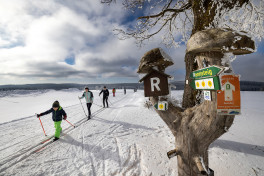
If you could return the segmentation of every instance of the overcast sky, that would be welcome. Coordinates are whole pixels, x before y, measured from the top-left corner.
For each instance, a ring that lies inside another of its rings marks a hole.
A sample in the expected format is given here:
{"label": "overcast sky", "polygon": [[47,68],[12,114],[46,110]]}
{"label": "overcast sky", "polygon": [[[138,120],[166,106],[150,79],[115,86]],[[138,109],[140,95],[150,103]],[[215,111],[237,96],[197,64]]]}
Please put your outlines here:
{"label": "overcast sky", "polygon": [[[100,4],[100,0],[80,0],[76,1],[70,0],[0,0],[0,84],[52,83],[106,83],[137,82],[139,78],[136,72],[140,59],[144,53],[153,48],[161,47],[175,60],[175,65],[171,66],[167,72],[175,77],[175,80],[184,80],[185,71],[184,64],[185,46],[178,48],[165,49],[165,46],[160,43],[161,36],[156,37],[139,49],[133,39],[125,40],[118,40],[117,36],[113,35],[113,28],[122,28],[134,21],[129,11],[124,10],[120,4],[114,4],[110,6]],[[245,56],[240,56],[233,62],[233,66],[235,73],[240,74],[242,80],[264,81],[264,50],[263,43],[259,43],[259,48],[257,53]]]}

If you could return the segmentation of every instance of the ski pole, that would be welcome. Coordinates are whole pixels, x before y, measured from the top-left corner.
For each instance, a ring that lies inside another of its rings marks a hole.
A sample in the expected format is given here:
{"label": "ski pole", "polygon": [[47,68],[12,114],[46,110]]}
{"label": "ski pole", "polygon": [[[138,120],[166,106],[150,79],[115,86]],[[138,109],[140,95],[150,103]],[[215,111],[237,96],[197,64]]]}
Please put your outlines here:
{"label": "ski pole", "polygon": [[47,136],[45,132],[44,128],[41,121],[40,117],[38,117],[39,120],[41,125],[44,132],[45,136]]}
{"label": "ski pole", "polygon": [[71,124],[68,120],[65,119],[69,124],[75,128],[75,126]]}
{"label": "ski pole", "polygon": [[80,99],[79,99],[84,112],[85,116],[87,117],[86,113],[82,104]]}
{"label": "ski pole", "polygon": [[102,101],[103,103],[103,98],[100,96],[99,96]]}

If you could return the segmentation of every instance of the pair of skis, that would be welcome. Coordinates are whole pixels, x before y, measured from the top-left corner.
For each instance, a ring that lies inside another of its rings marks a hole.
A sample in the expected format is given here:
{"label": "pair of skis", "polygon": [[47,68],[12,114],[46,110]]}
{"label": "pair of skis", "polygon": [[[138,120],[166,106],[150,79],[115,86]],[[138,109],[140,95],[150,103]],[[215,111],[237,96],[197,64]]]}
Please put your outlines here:
{"label": "pair of skis", "polygon": [[43,144],[49,141],[54,138],[54,135],[46,137],[47,138],[43,140],[39,143]]}
{"label": "pair of skis", "polygon": [[86,115],[86,113],[83,106],[81,101],[79,97],[78,99],[80,100],[80,103],[84,112],[84,113],[87,118],[87,120],[90,120],[91,118],[91,114],[90,116]]}
{"label": "pair of skis", "polygon": [[45,139],[40,142],[41,147],[39,148],[34,151],[36,153],[42,150],[48,145],[54,142],[53,138],[54,140],[54,135],[50,136],[49,136]]}
{"label": "pair of skis", "polygon": [[[43,129],[46,139],[42,140],[39,144],[39,145],[43,145],[43,144],[45,145],[40,148],[34,151],[37,152],[43,149],[48,145],[56,141],[53,140],[55,139],[54,135],[48,136],[46,134],[44,130],[44,127]],[[69,124],[75,128],[76,126],[71,124],[71,123],[66,120]],[[62,136],[66,135],[64,134],[62,135],[60,136]]]}

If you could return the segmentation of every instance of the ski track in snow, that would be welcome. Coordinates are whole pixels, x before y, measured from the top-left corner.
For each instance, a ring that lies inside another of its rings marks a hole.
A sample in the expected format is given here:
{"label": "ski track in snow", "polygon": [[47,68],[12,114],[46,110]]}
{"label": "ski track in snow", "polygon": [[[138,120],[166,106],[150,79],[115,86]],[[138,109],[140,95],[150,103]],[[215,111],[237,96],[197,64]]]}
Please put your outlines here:
{"label": "ski track in snow", "polygon": [[[95,103],[98,104],[92,106],[92,119],[87,121],[82,108],[80,104],[72,105],[64,108],[68,116],[68,120],[78,127],[73,129],[67,122],[63,121],[62,126],[62,137],[57,141],[48,145],[37,152],[33,152],[39,147],[35,147],[44,137],[38,119],[31,117],[0,124],[0,176],[19,175],[67,175],[112,176],[163,176],[177,176],[177,157],[168,160],[166,152],[174,148],[174,137],[161,119],[153,110],[149,110],[143,107],[144,102],[143,91],[134,93],[129,89],[124,96],[121,89],[114,98],[110,94],[110,100],[113,104],[109,103],[110,108],[103,108],[96,106],[102,104],[100,97],[95,95]],[[263,116],[264,110],[260,108],[263,104],[264,93],[259,92],[255,93],[249,93],[254,95],[255,106],[248,102],[244,103],[241,116],[237,116],[234,123],[229,132],[224,135],[212,144],[209,150],[209,157],[210,167],[215,171],[215,175],[226,175],[259,176],[264,175],[264,152],[263,127],[264,123]],[[50,135],[54,133],[53,122],[48,114],[49,117],[42,117],[41,119],[47,134]],[[242,92],[242,100],[251,98],[248,92]],[[179,97],[183,91],[174,91],[173,95]],[[87,109],[84,102],[83,104],[87,114]]]}

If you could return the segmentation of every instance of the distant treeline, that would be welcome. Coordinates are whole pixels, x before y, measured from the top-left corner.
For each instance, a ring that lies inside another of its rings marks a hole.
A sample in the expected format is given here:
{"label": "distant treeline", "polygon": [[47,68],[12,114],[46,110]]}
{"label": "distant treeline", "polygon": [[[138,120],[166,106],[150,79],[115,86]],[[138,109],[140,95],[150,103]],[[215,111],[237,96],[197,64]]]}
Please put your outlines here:
{"label": "distant treeline", "polygon": [[[92,90],[98,90],[103,88],[103,86],[107,86],[108,89],[114,89],[112,88],[121,89],[125,89],[123,88],[130,89],[144,89],[144,85],[141,83],[126,83],[106,84],[72,84],[68,83],[66,84],[35,84],[15,85],[4,85],[0,86],[0,91],[17,90],[40,90],[51,89],[58,90],[65,89],[74,88],[82,90],[83,89],[87,86]],[[264,82],[243,81],[240,82],[240,87],[242,91],[264,91]],[[176,81],[169,83],[175,86],[176,86],[176,90],[183,90],[184,88],[184,81]],[[175,87],[171,89],[175,90]]]}
{"label": "distant treeline", "polygon": [[264,82],[260,82],[246,81],[241,81],[240,84],[241,90],[244,91],[264,91]]}
{"label": "distant treeline", "polygon": [[128,83],[110,84],[69,84],[51,84],[47,83],[49,84],[34,84],[16,85],[0,85],[0,91],[17,90],[41,90],[50,89],[59,90],[73,88],[83,90],[86,86],[90,88],[88,89],[94,90],[101,89],[105,86],[107,86],[108,89],[114,89],[112,88],[121,89],[125,88],[128,89],[141,89],[143,88],[143,84],[137,83]]}

